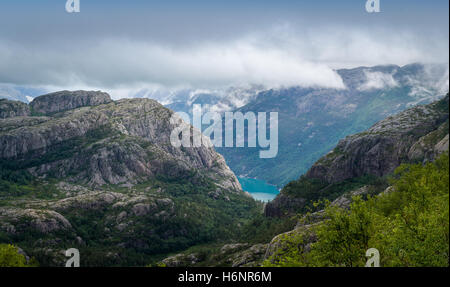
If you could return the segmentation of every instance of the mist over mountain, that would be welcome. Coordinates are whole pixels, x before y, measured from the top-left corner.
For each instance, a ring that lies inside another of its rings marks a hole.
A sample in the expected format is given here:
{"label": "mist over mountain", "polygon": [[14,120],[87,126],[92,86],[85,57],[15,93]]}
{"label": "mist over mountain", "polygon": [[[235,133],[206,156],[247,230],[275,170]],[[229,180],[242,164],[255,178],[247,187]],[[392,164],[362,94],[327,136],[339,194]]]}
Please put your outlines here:
{"label": "mist over mountain", "polygon": [[[202,106],[203,112],[212,111],[222,113],[226,111],[257,112],[279,112],[279,151],[277,157],[272,159],[259,159],[258,149],[246,148],[218,148],[231,168],[238,176],[256,178],[281,186],[303,174],[310,166],[342,138],[350,134],[365,130],[377,121],[415,105],[430,103],[448,91],[449,83],[449,71],[448,64],[422,64],[417,63],[404,66],[390,65],[336,70],[344,85],[344,89],[304,87],[292,87],[268,89],[260,85],[247,85],[217,89],[200,89],[186,88],[182,89],[152,88],[145,88],[129,93],[116,95],[116,98],[124,97],[149,98],[155,99],[175,112],[185,112],[191,114],[193,105],[198,104]],[[1,96],[26,102],[30,94],[35,95],[38,90],[9,86],[7,90],[3,87]]]}
{"label": "mist over mountain", "polygon": [[[377,122],[371,128],[340,140],[337,146],[316,162],[306,174],[286,185],[276,199],[265,205],[266,219],[279,220],[279,225],[295,217],[295,227],[272,238],[258,241],[252,244],[247,242],[226,244],[216,249],[189,249],[181,253],[166,258],[160,262],[168,267],[191,266],[302,266],[364,266],[368,241],[391,255],[382,261],[385,266],[406,266],[427,264],[446,265],[448,260],[447,253],[438,251],[447,249],[448,239],[446,226],[448,202],[448,157],[449,139],[448,128],[449,94],[430,104],[416,106]],[[411,209],[421,217],[433,215],[439,218],[433,228],[429,228],[430,221],[410,221],[404,219],[403,204],[409,209],[417,201],[422,207],[428,204],[433,196],[438,197],[439,210],[434,203],[429,210]],[[360,205],[369,203],[381,207],[379,215],[395,213],[402,223],[392,227],[394,220],[386,217],[386,226],[371,217],[378,208],[359,209]],[[388,249],[376,242],[379,233],[389,232]],[[395,238],[395,243],[407,247],[406,252],[391,245],[390,238]],[[404,257],[406,253],[408,258],[414,258],[414,263],[396,260]],[[324,228],[336,236],[332,242],[327,240],[331,234],[324,233]],[[253,237],[262,228],[256,220]],[[351,241],[353,249],[349,250],[347,245],[342,245],[343,240]],[[425,222],[421,233],[417,233],[416,226],[421,224]],[[431,236],[433,244],[423,243],[426,237]],[[440,174],[431,172],[432,167],[440,170]],[[405,239],[416,243],[412,245],[405,244]],[[350,223],[354,219],[359,223],[353,227]],[[409,172],[415,173],[406,178],[402,178]],[[332,211],[339,212],[337,220]],[[421,196],[410,196],[418,191]],[[329,204],[322,205],[323,200],[328,200]],[[318,259],[310,255],[318,253]],[[366,230],[377,227],[378,231]],[[395,236],[396,231],[400,233],[400,238]],[[351,257],[352,261],[343,260]],[[441,261],[436,263],[436,257]]]}
{"label": "mist over mountain", "polygon": [[412,64],[401,67],[393,65],[386,66],[362,67],[337,71],[345,83],[346,89],[305,88],[295,87],[280,89],[274,89],[261,92],[246,105],[236,110],[243,112],[275,111],[279,113],[279,149],[277,157],[272,159],[259,159],[258,150],[249,148],[219,148],[218,151],[223,154],[232,170],[239,176],[262,179],[276,185],[281,186],[303,174],[318,159],[336,144],[338,140],[348,135],[365,130],[379,120],[418,104],[426,104],[438,99],[448,92],[448,65],[434,65]]}

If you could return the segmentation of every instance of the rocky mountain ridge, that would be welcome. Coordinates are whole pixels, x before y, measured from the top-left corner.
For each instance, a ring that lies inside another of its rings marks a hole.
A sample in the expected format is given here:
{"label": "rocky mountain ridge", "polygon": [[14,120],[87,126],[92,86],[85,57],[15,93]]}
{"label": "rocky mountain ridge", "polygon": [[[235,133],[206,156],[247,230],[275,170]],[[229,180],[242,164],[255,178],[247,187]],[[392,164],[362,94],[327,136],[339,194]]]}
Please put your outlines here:
{"label": "rocky mountain ridge", "polygon": [[[173,113],[153,100],[147,99],[126,99],[113,102],[107,94],[99,92],[68,92],[64,91],[35,98],[30,105],[32,111],[46,114],[47,116],[29,117],[11,117],[1,125],[0,140],[0,160],[14,160],[15,165],[27,170],[36,176],[45,177],[49,172],[60,178],[68,177],[68,170],[72,173],[71,178],[93,185],[138,182],[155,174],[176,177],[189,174],[192,169],[199,169],[214,177],[219,185],[239,191],[239,183],[224,161],[223,157],[214,152],[214,148],[174,148],[170,143],[170,133],[175,126],[168,122]],[[56,154],[62,149],[66,149],[64,153]],[[223,178],[223,182],[219,181],[217,175]],[[87,145],[81,149],[79,144]]]}
{"label": "rocky mountain ridge", "polygon": [[[335,149],[313,165],[307,173],[306,177],[319,179],[331,183],[339,182],[349,178],[358,177],[368,174],[381,177],[391,173],[403,162],[409,162],[415,160],[429,161],[448,147],[448,96],[442,100],[425,106],[418,106],[407,110],[397,115],[389,117],[377,123],[365,132],[347,137],[339,142]],[[434,145],[429,147],[430,151],[419,151],[417,147],[427,137],[433,132],[437,133]]]}
{"label": "rocky mountain ridge", "polygon": [[175,124],[186,125],[180,118],[178,122],[169,121],[174,113],[151,99],[127,99],[112,101],[108,95],[100,92],[63,92],[35,98],[30,105],[0,104],[0,113],[6,115],[0,122],[0,242],[13,243],[21,247],[28,255],[36,257],[42,266],[63,266],[65,259],[63,252],[68,246],[81,249],[83,266],[145,265],[157,254],[187,248],[192,245],[216,240],[225,234],[233,233],[256,212],[260,212],[261,208],[249,195],[243,192],[237,179],[220,154],[216,153],[213,147],[176,148],[170,144],[170,134]]}
{"label": "rocky mountain ridge", "polygon": [[321,193],[325,196],[327,190],[334,188],[339,190],[339,185],[351,180],[369,177],[381,178],[392,173],[401,163],[420,162],[430,161],[449,148],[448,137],[449,98],[448,93],[444,98],[430,104],[411,108],[403,112],[380,121],[364,132],[349,136],[339,142],[335,148],[316,162],[301,179],[287,185],[275,199],[266,205],[265,212],[267,216],[281,216],[296,213],[309,201],[303,196],[307,193],[318,195],[313,199],[318,199]]}
{"label": "rocky mountain ridge", "polygon": [[[350,188],[342,183],[349,179],[359,178],[368,173],[377,178],[381,178],[392,173],[401,163],[433,161],[441,154],[449,150],[448,142],[449,132],[448,120],[449,112],[449,95],[428,105],[414,107],[403,112],[380,121],[364,132],[349,136],[339,142],[336,148],[314,164],[304,178],[307,184],[301,180],[301,185],[286,186],[274,201],[268,203],[265,208],[265,214],[269,217],[284,217],[297,216],[297,224],[293,230],[275,236],[270,242],[257,244],[241,243],[226,244],[222,248],[206,257],[196,252],[186,252],[175,255],[162,260],[161,264],[174,267],[185,266],[203,266],[204,262],[214,262],[220,266],[233,266],[238,267],[261,266],[266,260],[273,261],[279,260],[278,254],[283,254],[283,250],[291,247],[288,238],[302,238],[302,246],[294,246],[299,250],[309,252],[312,244],[317,241],[317,236],[312,230],[326,219],[325,211],[321,209],[311,212],[302,212],[307,200],[286,189],[291,188],[302,188],[314,193],[325,193],[333,185],[341,193],[330,202],[330,206],[349,209],[354,196],[381,196],[395,191],[383,181],[356,182],[361,186],[350,185]],[[318,184],[319,188],[315,189],[314,184]]]}
{"label": "rocky mountain ridge", "polygon": [[248,148],[220,148],[216,150],[225,157],[230,168],[240,177],[256,178],[281,187],[293,180],[306,173],[312,165],[334,147],[341,139],[353,134],[365,131],[377,122],[414,106],[427,104],[437,100],[448,92],[448,65],[426,65],[417,63],[403,66],[387,65],[336,70],[345,85],[344,89],[309,88],[299,87],[276,88],[260,92],[245,105],[235,110],[243,113],[250,112],[279,112],[279,149],[277,157],[272,159],[260,159],[256,149]]}

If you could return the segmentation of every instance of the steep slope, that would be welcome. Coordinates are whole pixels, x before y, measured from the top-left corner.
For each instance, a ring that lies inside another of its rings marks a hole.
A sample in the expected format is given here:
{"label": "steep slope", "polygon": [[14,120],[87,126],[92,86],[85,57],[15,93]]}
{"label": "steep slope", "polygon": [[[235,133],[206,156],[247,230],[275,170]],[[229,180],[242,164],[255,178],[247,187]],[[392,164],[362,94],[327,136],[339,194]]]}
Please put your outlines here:
{"label": "steep slope", "polygon": [[[78,93],[61,92],[36,98],[30,105],[35,112],[55,115],[51,117],[35,117],[39,120],[32,125],[18,126],[16,122],[24,123],[26,120],[20,117],[5,123],[3,127],[16,127],[0,134],[0,159],[9,160],[5,163],[15,169],[25,169],[36,176],[44,176],[51,173],[61,179],[66,177],[92,185],[113,184],[139,182],[141,177],[148,178],[157,174],[161,176],[176,177],[184,176],[196,169],[209,174],[222,176],[223,180],[216,183],[238,191],[241,187],[233,174],[226,165],[222,157],[214,152],[213,148],[193,148],[177,149],[170,145],[170,134],[174,126],[168,122],[173,113],[152,100],[142,99],[124,100],[113,102],[103,94],[85,92],[81,97]],[[67,112],[54,114],[68,108]]]}
{"label": "steep slope", "polygon": [[29,104],[33,112],[39,114],[51,114],[64,111],[86,106],[97,106],[102,104],[106,104],[112,102],[111,98],[107,93],[99,92],[76,91],[72,92],[68,91],[62,91],[37,97]]}
{"label": "steep slope", "polygon": [[[350,136],[340,141],[336,148],[317,162],[306,175],[287,185],[276,199],[266,205],[265,212],[268,220],[294,218],[297,222],[295,228],[275,236],[272,240],[251,244],[244,242],[228,244],[209,250],[189,250],[162,260],[161,264],[168,266],[205,266],[205,264],[224,266],[356,266],[351,263],[337,260],[333,265],[323,261],[323,257],[309,258],[309,254],[319,240],[318,227],[323,229],[330,220],[331,211],[337,210],[341,212],[329,226],[336,238],[330,242],[322,239],[321,245],[333,245],[329,253],[338,258],[348,258],[348,252],[365,263],[367,246],[363,244],[366,233],[360,233],[369,219],[358,214],[351,218],[360,222],[352,230],[347,216],[356,197],[367,198],[373,196],[373,202],[378,202],[379,206],[386,205],[377,212],[401,213],[402,204],[409,203],[408,196],[398,195],[395,186],[389,186],[383,177],[390,174],[401,163],[421,163],[434,161],[440,156],[436,165],[421,165],[413,171],[431,169],[438,170],[447,159],[446,173],[448,173],[448,135],[449,95],[429,105],[415,107],[379,122],[365,132]],[[405,229],[411,233],[411,240],[416,240],[416,245],[412,246],[403,245],[399,252],[398,246],[387,248],[375,246],[384,252],[392,252],[403,261],[399,261],[387,256],[382,260],[383,264],[391,264],[395,266],[408,266],[412,263],[402,257],[405,253],[403,248],[408,248],[408,256],[419,254],[420,262],[430,262],[436,258],[447,258],[445,251],[435,255],[435,241],[448,245],[448,212],[442,214],[439,221],[420,221],[422,227],[420,236],[415,234],[418,221],[409,222],[407,219]],[[433,179],[431,184],[434,188],[447,189],[447,207],[448,205],[448,177],[437,177],[435,173],[428,172],[421,175]],[[387,218],[381,232],[372,231],[371,236],[384,238],[384,232],[393,226],[393,218]],[[326,199],[331,201],[326,209],[322,209],[323,205],[312,206],[311,201]],[[423,242],[424,234],[433,233],[433,244]],[[395,181],[405,181],[420,190],[423,186],[412,182],[411,177]],[[425,191],[433,196],[446,198],[437,190],[432,189]],[[424,251],[432,255],[431,260],[420,258]],[[399,185],[405,194],[409,192],[407,185]],[[373,212],[372,208],[361,209],[353,208],[357,211]],[[402,233],[394,228],[390,234]],[[421,203],[422,198],[417,196],[416,201]],[[349,237],[339,238],[342,233]],[[390,236],[386,240],[392,244]],[[444,264],[432,261],[437,265]],[[405,242],[396,238],[400,243]],[[427,184],[431,180],[421,183]]]}
{"label": "steep slope", "polygon": [[442,99],[429,105],[414,107],[394,116],[389,117],[377,123],[364,132],[349,136],[339,142],[337,146],[329,153],[317,161],[301,179],[288,183],[274,201],[267,204],[265,211],[267,216],[280,216],[297,213],[307,206],[313,201],[322,198],[328,198],[332,199],[346,191],[369,184],[380,184],[379,179],[393,172],[401,163],[431,161],[439,154],[448,149],[448,133],[449,99],[448,95]]}
{"label": "steep slope", "polygon": [[379,267],[449,267],[449,156],[447,151],[430,162],[413,164],[403,164],[395,170],[394,176],[389,180],[390,186],[375,195],[371,190],[371,185],[347,193],[347,198],[341,197],[321,210],[302,216],[294,230],[277,236],[272,240],[267,249],[263,266],[329,267],[363,267],[370,263],[366,255],[370,249],[380,254]]}
{"label": "steep slope", "polygon": [[28,116],[30,113],[30,109],[29,109],[28,105],[18,101],[12,101],[4,99],[0,99],[0,119],[2,119],[21,116]]}
{"label": "steep slope", "polygon": [[[379,122],[365,132],[347,137],[339,142],[335,149],[313,165],[306,175],[309,178],[313,178],[332,183],[339,182],[351,178],[369,175],[381,177],[391,173],[403,162],[409,162],[413,160],[432,160],[437,153],[441,150],[440,146],[445,145],[444,141],[448,141],[445,136],[448,131],[448,97],[438,102],[425,106],[418,106]],[[418,140],[429,143],[428,148],[420,144]],[[425,149],[420,151],[416,146],[421,146]],[[436,134],[433,139],[432,132]],[[425,138],[430,138],[429,142]]]}
{"label": "steep slope", "polygon": [[213,148],[175,148],[170,143],[170,134],[174,126],[169,120],[174,113],[151,99],[126,99],[113,102],[107,94],[96,92],[68,92],[64,91],[35,98],[30,105],[33,116],[18,116],[0,120],[0,242],[16,243],[43,265],[62,266],[64,259],[61,252],[69,247],[79,248],[82,254],[82,265],[143,265],[149,262],[149,257],[186,248],[192,245],[232,237],[235,231],[261,207],[241,190],[240,184],[223,159]]}
{"label": "steep slope", "polygon": [[229,166],[238,176],[262,179],[280,187],[304,174],[317,160],[335,146],[339,140],[348,135],[364,131],[380,120],[409,108],[418,104],[426,104],[438,99],[439,95],[443,95],[448,92],[448,65],[429,65],[413,64],[401,67],[392,65],[386,66],[362,67],[353,69],[337,70],[347,88],[342,90],[298,87],[276,89],[260,92],[252,101],[237,110],[244,113],[248,111],[257,112],[266,112],[273,111],[279,113],[279,151],[277,157],[272,159],[260,159],[258,149],[250,148],[223,148],[217,149],[226,159]]}

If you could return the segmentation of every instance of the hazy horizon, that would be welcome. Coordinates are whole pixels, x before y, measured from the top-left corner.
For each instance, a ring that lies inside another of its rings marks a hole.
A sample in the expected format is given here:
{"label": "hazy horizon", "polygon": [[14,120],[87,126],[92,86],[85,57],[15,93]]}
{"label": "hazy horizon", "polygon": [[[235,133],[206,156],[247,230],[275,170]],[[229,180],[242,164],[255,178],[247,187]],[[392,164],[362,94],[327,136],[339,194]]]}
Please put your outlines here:
{"label": "hazy horizon", "polygon": [[415,0],[381,1],[381,13],[366,13],[364,1],[286,1],[228,1],[224,4],[217,1],[110,1],[81,1],[81,13],[66,13],[64,0],[28,1],[15,1],[5,0],[0,6],[0,84],[35,89],[45,91],[87,89],[99,89],[108,91],[122,97],[144,89],[170,91],[185,89],[221,89],[232,86],[264,85],[269,88],[284,86],[343,88],[342,81],[334,69],[391,64],[402,66],[416,62],[449,64],[448,1],[435,0],[426,2]]}

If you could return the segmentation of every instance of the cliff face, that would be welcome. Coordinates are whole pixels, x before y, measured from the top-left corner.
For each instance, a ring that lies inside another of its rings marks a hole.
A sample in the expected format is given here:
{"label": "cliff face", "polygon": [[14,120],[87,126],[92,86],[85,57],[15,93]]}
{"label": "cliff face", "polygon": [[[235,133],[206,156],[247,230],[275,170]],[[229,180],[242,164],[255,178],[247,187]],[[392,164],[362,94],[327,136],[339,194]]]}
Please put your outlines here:
{"label": "cliff face", "polygon": [[388,118],[377,123],[365,132],[350,136],[339,142],[335,149],[315,163],[305,175],[309,178],[315,178],[330,183],[336,183],[351,178],[369,175],[381,177],[391,173],[403,162],[409,162],[413,160],[432,160],[436,154],[442,151],[446,141],[448,145],[448,122],[448,96],[440,101],[424,106],[417,106],[399,114]]}
{"label": "cliff face", "polygon": [[30,103],[30,107],[32,108],[33,112],[43,114],[50,114],[68,110],[75,109],[80,107],[91,106],[97,106],[102,104],[106,104],[112,102],[110,96],[106,93],[98,91],[94,92],[94,91],[62,91],[40,96],[36,98]]}
{"label": "cliff face", "polygon": [[[213,240],[239,228],[260,206],[242,191],[239,182],[222,157],[211,147],[174,148],[170,142],[170,135],[174,127],[170,120],[173,112],[151,99],[125,99],[112,102],[107,94],[96,92],[61,92],[36,98],[30,106],[32,113],[21,113],[29,107],[21,105],[0,104],[0,114],[8,116],[0,121],[0,241],[14,242],[45,266],[64,266],[65,258],[61,255],[68,245],[79,249],[84,256],[84,266],[135,265],[145,266],[149,259],[143,257],[161,253],[166,253]],[[95,251],[89,246],[100,246]]]}
{"label": "cliff face", "polygon": [[42,117],[12,118],[0,124],[0,160],[14,162],[14,168],[25,169],[36,176],[43,177],[51,174],[59,178],[67,178],[72,181],[83,182],[93,186],[106,184],[137,183],[156,176],[185,177],[195,170],[214,179],[219,186],[237,191],[241,189],[238,181],[225,163],[223,157],[215,152],[213,148],[174,148],[170,142],[170,134],[174,127],[169,120],[173,113],[156,102],[148,99],[131,99],[112,102],[108,94],[96,92],[80,92],[71,93],[61,92],[38,97],[30,104],[34,112],[50,114],[59,111],[66,111],[53,116]]}
{"label": "cliff face", "polygon": [[250,111],[268,111],[279,112],[278,126],[279,140],[279,148],[277,157],[272,159],[260,159],[257,149],[240,148],[236,149],[221,148],[216,150],[225,156],[228,164],[237,175],[250,178],[257,178],[281,187],[298,178],[298,176],[307,172],[309,168],[325,154],[335,147],[339,141],[349,135],[365,131],[379,121],[419,104],[424,105],[440,99],[448,90],[448,65],[433,65],[411,64],[402,67],[391,65],[336,70],[345,85],[346,89],[332,89],[301,87],[291,87],[267,90],[259,92],[255,97],[247,98],[248,102],[237,110],[243,113]]}
{"label": "cliff face", "polygon": [[[266,216],[282,216],[296,213],[304,207],[307,201],[304,195],[308,193],[314,193],[318,196],[310,196],[310,198],[318,199],[322,193],[325,197],[327,191],[334,188],[335,192],[339,193],[339,185],[347,181],[367,176],[378,177],[383,177],[390,174],[402,163],[430,161],[443,152],[448,150],[448,139],[449,95],[442,99],[429,105],[413,107],[403,112],[380,121],[364,132],[349,136],[339,142],[337,146],[330,152],[317,161],[299,181],[288,184],[277,197],[276,199],[266,205],[265,212]],[[316,187],[311,189],[311,185]]]}
{"label": "cliff face", "polygon": [[0,99],[0,119],[13,118],[11,117],[27,116],[30,114],[30,110],[28,105],[24,103],[17,101],[12,101],[4,99]]}

